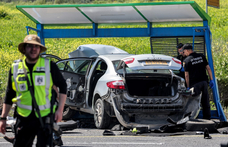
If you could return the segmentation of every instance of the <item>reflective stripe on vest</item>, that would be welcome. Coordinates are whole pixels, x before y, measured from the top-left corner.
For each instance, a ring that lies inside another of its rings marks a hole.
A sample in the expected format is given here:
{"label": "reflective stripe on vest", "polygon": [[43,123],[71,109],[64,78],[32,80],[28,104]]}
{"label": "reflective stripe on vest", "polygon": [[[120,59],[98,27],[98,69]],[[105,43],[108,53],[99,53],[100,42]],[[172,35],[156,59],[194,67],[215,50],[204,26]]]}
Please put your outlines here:
{"label": "reflective stripe on vest", "polygon": [[13,76],[15,83],[16,89],[18,92],[18,86],[16,81],[18,70],[18,68],[19,62],[18,62],[14,64],[14,69]]}
{"label": "reflective stripe on vest", "polygon": [[22,95],[20,93],[18,97],[17,96],[17,101],[16,105],[19,107],[29,110],[32,110],[32,106],[25,105],[21,104],[21,100],[18,98]]}
{"label": "reflective stripe on vest", "polygon": [[50,101],[48,96],[49,96],[50,81],[50,67],[49,60],[47,59],[45,59],[45,74],[46,78],[45,76],[46,80],[46,85],[45,90],[46,94],[45,98],[46,100],[46,104],[44,105],[39,106],[40,111],[41,110],[44,110],[48,108],[52,108],[51,107]]}
{"label": "reflective stripe on vest", "polygon": [[[18,86],[16,81],[18,70],[19,62],[18,62],[14,64],[14,69],[13,76],[15,83],[16,89],[18,92]],[[23,105],[21,104],[21,100],[19,99],[21,95],[21,93],[20,93],[17,98],[17,106],[25,109],[32,110],[32,106]]]}

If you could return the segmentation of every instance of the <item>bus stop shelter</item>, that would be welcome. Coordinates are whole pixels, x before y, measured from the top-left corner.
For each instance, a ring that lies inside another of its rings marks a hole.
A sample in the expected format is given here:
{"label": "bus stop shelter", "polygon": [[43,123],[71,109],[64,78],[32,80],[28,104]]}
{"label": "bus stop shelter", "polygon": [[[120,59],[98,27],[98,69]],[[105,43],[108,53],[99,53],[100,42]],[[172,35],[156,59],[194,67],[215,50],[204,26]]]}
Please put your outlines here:
{"label": "bus stop shelter", "polygon": [[[192,43],[195,51],[206,55],[208,59],[209,65],[211,67],[213,78],[215,85],[212,90],[213,94],[213,99],[217,110],[212,110],[212,118],[222,121],[227,121],[220,102],[218,87],[215,76],[211,46],[211,33],[209,28],[211,19],[209,15],[194,1],[187,1],[183,2],[165,2],[143,3],[132,3],[110,4],[92,4],[70,5],[19,5],[15,7],[36,24],[36,28],[26,26],[28,35],[30,30],[36,31],[42,42],[45,46],[45,38],[82,38],[115,37],[149,37],[151,44],[151,53],[164,54],[172,56],[177,56],[176,45],[181,42],[186,43]],[[80,28],[64,28],[61,26],[86,26],[84,29]],[[176,27],[161,27],[156,24],[172,24]],[[198,117],[202,118],[202,113],[201,111]],[[189,24],[188,26],[177,24]],[[50,28],[49,26],[55,26],[54,28]]]}

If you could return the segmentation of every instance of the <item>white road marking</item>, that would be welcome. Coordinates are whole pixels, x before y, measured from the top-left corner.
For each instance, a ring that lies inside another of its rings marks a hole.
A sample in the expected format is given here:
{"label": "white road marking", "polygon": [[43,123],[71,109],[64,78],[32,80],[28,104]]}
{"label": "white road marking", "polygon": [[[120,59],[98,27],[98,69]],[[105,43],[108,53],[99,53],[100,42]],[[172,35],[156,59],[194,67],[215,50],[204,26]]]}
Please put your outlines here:
{"label": "white road marking", "polygon": [[161,145],[165,143],[157,143],[151,142],[147,143],[143,142],[139,143],[141,142],[92,142],[92,144],[124,144],[128,145],[132,144],[137,145]]}
{"label": "white road marking", "polygon": [[[84,145],[90,144],[99,145],[99,144],[104,145],[163,145],[164,143],[149,142],[145,143],[146,142],[77,142],[77,145],[83,144]],[[73,143],[71,142],[64,142],[64,145],[68,144],[68,145]]]}

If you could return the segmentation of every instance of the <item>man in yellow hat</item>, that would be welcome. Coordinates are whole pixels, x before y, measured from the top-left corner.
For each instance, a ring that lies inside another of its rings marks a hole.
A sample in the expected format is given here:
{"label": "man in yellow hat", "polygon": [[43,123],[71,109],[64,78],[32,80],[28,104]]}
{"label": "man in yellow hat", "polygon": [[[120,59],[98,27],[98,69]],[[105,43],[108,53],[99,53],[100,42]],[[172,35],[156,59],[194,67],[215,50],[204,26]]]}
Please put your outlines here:
{"label": "man in yellow hat", "polygon": [[[22,60],[16,60],[12,65],[9,72],[8,84],[4,103],[2,112],[0,120],[0,132],[5,134],[6,130],[6,119],[13,103],[12,100],[15,101],[17,106],[16,111],[16,116],[17,120],[15,126],[15,135],[14,146],[16,147],[20,146],[27,147],[32,147],[35,136],[37,136],[37,142],[36,146],[41,147],[45,147],[48,143],[48,138],[52,137],[45,132],[44,125],[49,122],[50,124],[50,115],[53,109],[55,113],[54,118],[56,122],[60,122],[62,119],[62,115],[66,98],[66,83],[56,64],[50,60],[40,57],[40,53],[47,51],[46,47],[41,44],[40,38],[36,35],[27,35],[22,43],[18,44],[18,50],[26,57]],[[55,107],[52,107],[52,90],[53,84],[59,88],[59,102],[57,110],[55,111]]]}

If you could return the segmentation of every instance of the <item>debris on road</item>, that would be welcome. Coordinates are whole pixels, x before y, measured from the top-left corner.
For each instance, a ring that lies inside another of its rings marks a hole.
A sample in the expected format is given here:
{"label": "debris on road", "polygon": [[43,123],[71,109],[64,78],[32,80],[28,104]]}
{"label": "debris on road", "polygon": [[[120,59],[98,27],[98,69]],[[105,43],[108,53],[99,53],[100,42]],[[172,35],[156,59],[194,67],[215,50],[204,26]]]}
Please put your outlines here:
{"label": "debris on road", "polygon": [[209,134],[209,132],[207,128],[205,128],[204,131],[204,139],[212,139],[212,138]]}
{"label": "debris on road", "polygon": [[103,136],[115,136],[115,134],[111,131],[106,130],[103,132]]}

